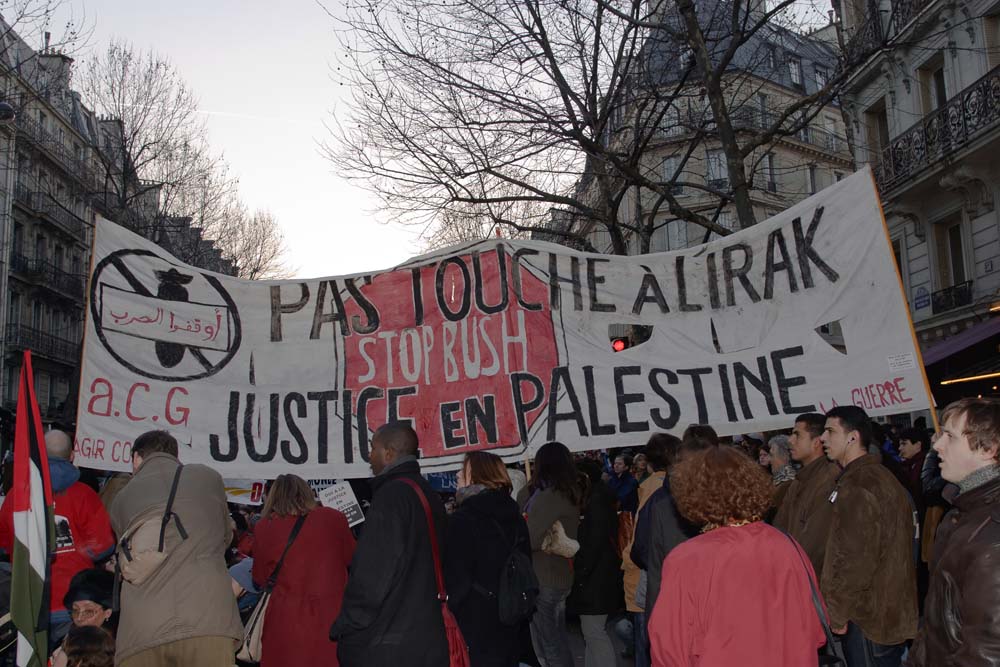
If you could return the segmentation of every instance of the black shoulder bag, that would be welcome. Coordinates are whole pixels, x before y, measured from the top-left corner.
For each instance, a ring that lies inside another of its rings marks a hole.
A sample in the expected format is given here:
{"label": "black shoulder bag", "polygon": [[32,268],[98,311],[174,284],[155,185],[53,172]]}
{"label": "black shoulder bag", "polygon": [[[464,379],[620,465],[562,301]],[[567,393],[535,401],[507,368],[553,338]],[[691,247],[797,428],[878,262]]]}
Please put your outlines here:
{"label": "black shoulder bag", "polygon": [[799,546],[792,536],[780,530],[791,543],[803,566],[809,585],[813,604],[826,637],[826,645],[820,649],[818,656],[818,666],[831,666],[846,665],[845,661],[836,654],[834,646],[834,637],[828,620],[817,590],[801,552]]}

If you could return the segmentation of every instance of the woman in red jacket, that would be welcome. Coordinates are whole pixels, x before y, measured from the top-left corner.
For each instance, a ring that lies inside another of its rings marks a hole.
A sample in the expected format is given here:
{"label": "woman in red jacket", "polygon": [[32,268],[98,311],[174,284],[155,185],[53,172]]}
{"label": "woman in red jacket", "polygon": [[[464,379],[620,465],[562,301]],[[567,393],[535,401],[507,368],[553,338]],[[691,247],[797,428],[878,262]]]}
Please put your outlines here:
{"label": "woman in red jacket", "polygon": [[280,667],[288,665],[338,665],[336,644],[328,639],[329,629],[338,615],[355,545],[355,541],[343,513],[318,505],[308,484],[297,475],[280,475],[272,485],[263,508],[262,518],[255,526],[254,562],[252,571],[254,583],[261,589],[274,570],[285,548],[294,525],[300,516],[306,517],[295,540],[288,550],[268,607],[263,630],[261,667]]}
{"label": "woman in red jacket", "polygon": [[704,526],[702,534],[674,548],[663,562],[661,589],[648,625],[654,667],[731,667],[764,667],[817,664],[817,650],[825,643],[825,634],[812,599],[810,580],[818,590],[811,562],[794,540],[760,520],[771,506],[772,482],[758,464],[741,452],[728,447],[715,447],[689,455],[674,467],[670,479],[671,491],[680,512],[691,522]]}

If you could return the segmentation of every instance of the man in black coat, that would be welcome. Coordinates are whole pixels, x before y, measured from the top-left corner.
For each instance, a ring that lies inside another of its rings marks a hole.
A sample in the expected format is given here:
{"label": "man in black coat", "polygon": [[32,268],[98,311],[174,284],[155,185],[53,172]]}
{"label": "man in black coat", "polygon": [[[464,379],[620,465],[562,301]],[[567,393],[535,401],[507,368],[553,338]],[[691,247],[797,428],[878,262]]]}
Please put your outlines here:
{"label": "man in black coat", "polygon": [[669,451],[665,462],[668,472],[661,487],[648,500],[639,515],[630,556],[635,564],[647,572],[646,589],[647,620],[659,596],[663,561],[673,548],[699,533],[698,527],[693,526],[679,514],[671,494],[669,470],[686,454],[718,445],[718,436],[710,426],[692,425],[686,430],[680,443]]}
{"label": "man in black coat", "polygon": [[372,508],[366,518],[367,524],[356,547],[339,615],[330,631],[330,639],[338,642],[338,660],[343,667],[438,667],[448,664],[448,650],[435,576],[430,539],[423,507],[413,488],[399,480],[407,478],[417,482],[430,505],[441,553],[445,550],[446,513],[440,499],[421,475],[417,455],[419,443],[416,433],[404,422],[392,422],[378,429],[372,440],[370,463],[375,476],[372,482],[373,497]]}

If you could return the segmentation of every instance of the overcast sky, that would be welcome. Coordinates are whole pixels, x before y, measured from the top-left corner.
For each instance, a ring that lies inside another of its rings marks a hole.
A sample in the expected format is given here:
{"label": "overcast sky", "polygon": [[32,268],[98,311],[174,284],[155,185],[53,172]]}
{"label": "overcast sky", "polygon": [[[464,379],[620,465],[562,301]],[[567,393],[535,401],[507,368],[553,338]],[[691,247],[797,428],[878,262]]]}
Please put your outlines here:
{"label": "overcast sky", "polygon": [[207,115],[212,146],[222,151],[241,181],[242,198],[251,208],[269,208],[281,223],[289,251],[288,262],[300,277],[316,277],[383,269],[418,253],[415,229],[381,224],[369,212],[375,204],[362,191],[338,178],[316,148],[327,135],[323,122],[336,107],[342,89],[331,81],[328,71],[337,48],[332,33],[333,23],[320,6],[311,0],[294,0],[278,3],[255,0],[176,0],[172,2],[137,2],[133,0],[74,0],[74,12],[86,11],[86,23],[94,28],[88,49],[100,49],[112,37],[128,38],[137,48],[154,50],[169,57],[197,94]]}

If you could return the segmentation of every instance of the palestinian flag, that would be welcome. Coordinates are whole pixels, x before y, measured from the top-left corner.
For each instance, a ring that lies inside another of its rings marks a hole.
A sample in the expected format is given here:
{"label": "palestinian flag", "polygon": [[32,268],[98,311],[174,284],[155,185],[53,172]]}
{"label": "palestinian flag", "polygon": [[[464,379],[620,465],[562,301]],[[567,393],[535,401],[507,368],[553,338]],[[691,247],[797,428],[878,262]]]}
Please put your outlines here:
{"label": "palestinian flag", "polygon": [[48,577],[51,548],[54,542],[53,504],[47,457],[39,412],[35,396],[30,351],[25,351],[21,373],[15,427],[13,483],[10,492],[13,511],[14,539],[12,562],[11,617],[18,634],[16,663],[18,667],[45,667],[48,659],[48,631],[50,607]]}

